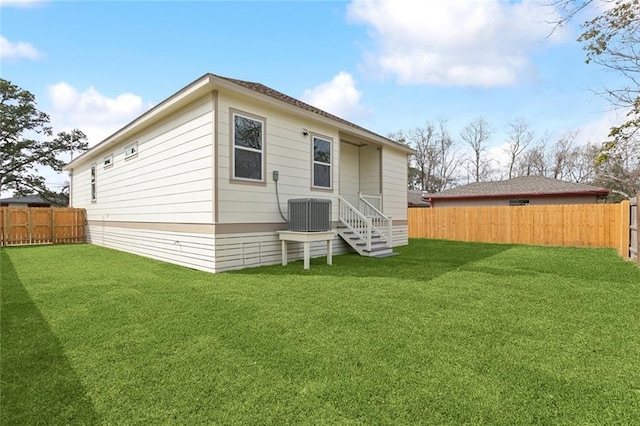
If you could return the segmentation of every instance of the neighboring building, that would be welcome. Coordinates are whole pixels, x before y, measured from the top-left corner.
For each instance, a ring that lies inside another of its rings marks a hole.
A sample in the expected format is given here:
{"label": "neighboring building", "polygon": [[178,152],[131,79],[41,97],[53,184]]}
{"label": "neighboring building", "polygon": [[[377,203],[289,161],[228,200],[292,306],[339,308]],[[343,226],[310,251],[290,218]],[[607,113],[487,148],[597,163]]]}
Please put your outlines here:
{"label": "neighboring building", "polygon": [[[373,254],[373,249],[362,253],[362,238],[370,231],[387,247],[407,244],[407,155],[414,152],[410,148],[260,84],[206,74],[168,98],[65,166],[71,176],[70,205],[87,209],[89,242],[211,272],[278,263],[282,260],[277,231],[288,229],[280,210],[286,218],[289,199],[318,198],[331,200],[330,223],[350,244],[337,237],[332,246],[335,253],[350,251],[352,245],[362,254]],[[300,244],[290,244],[289,258],[303,257]],[[312,256],[324,255],[324,244],[312,245]],[[368,227],[366,216],[372,216],[376,230]],[[357,231],[346,236],[345,229]]]}
{"label": "neighboring building", "polygon": [[430,203],[423,199],[423,192],[419,190],[408,190],[408,207],[413,208],[419,208],[430,207]]}
{"label": "neighboring building", "polygon": [[425,199],[430,201],[432,207],[494,206],[548,205],[553,204],[585,204],[602,202],[611,190],[584,184],[569,182],[538,176],[523,176],[504,181],[484,182],[478,182],[464,185],[437,193],[425,195]]}
{"label": "neighboring building", "polygon": [[51,207],[52,205],[50,202],[43,199],[37,195],[28,195],[26,196],[18,196],[0,199],[0,207]]}

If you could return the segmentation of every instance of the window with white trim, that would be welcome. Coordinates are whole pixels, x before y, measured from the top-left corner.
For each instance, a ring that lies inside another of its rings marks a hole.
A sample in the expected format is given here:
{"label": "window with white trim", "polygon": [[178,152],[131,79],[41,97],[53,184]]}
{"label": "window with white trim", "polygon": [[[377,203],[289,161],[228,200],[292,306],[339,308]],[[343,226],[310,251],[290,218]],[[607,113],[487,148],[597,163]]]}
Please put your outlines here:
{"label": "window with white trim", "polygon": [[106,168],[113,166],[113,154],[111,154],[106,156],[105,156],[103,160],[103,167]]}
{"label": "window with white trim", "polygon": [[93,202],[97,201],[97,166],[95,163],[91,165],[90,174],[90,183],[91,201]]}
{"label": "window with white trim", "polygon": [[331,141],[321,137],[313,136],[313,160],[312,164],[313,168],[313,178],[312,187],[319,188],[330,189],[332,186],[332,145]]}
{"label": "window with white trim", "polygon": [[134,157],[138,154],[138,144],[139,143],[135,142],[124,148],[124,158],[126,159]]}
{"label": "window with white trim", "polygon": [[233,133],[232,137],[233,141],[232,175],[234,179],[238,179],[256,181],[264,181],[263,167],[264,161],[264,121],[236,113],[232,114],[233,122]]}

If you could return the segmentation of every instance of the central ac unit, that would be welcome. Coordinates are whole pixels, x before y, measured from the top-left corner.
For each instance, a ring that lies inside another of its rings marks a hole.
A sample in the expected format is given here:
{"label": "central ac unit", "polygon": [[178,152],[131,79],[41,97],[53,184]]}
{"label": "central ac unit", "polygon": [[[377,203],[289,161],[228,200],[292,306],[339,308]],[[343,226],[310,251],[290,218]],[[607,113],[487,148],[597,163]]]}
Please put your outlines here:
{"label": "central ac unit", "polygon": [[289,216],[288,229],[292,231],[307,232],[316,232],[327,231],[331,229],[331,200],[325,199],[314,199],[309,198],[305,199],[292,199],[288,200],[288,208]]}

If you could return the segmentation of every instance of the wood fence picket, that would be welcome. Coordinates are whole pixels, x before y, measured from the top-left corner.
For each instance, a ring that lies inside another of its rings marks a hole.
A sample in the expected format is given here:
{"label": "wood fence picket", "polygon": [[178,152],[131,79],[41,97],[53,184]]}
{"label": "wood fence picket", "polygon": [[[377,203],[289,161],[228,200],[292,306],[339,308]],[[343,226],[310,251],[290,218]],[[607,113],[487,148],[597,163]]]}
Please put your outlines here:
{"label": "wood fence picket", "polygon": [[634,260],[640,265],[640,238],[639,232],[640,210],[640,206],[638,203],[638,199],[637,197],[630,200],[629,211],[630,216],[629,237],[629,257]]}
{"label": "wood fence picket", "polygon": [[618,204],[533,205],[525,206],[459,207],[431,208],[410,208],[408,214],[409,238],[426,238],[486,242],[565,246],[608,247],[616,248],[621,256],[629,258],[630,230],[630,201],[624,201]]}
{"label": "wood fence picket", "polygon": [[28,208],[0,207],[0,246],[42,244],[84,243],[86,238],[86,213],[85,209],[65,208]]}

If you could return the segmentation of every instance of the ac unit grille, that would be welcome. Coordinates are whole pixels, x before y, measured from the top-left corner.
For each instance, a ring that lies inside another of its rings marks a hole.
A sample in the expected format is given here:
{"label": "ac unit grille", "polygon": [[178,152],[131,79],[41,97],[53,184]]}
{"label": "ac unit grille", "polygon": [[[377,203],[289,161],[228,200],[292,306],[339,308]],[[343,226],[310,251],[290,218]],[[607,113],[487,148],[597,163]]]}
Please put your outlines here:
{"label": "ac unit grille", "polygon": [[305,232],[316,232],[327,231],[331,229],[331,200],[325,199],[289,199],[288,204],[289,218],[288,229],[292,231]]}

